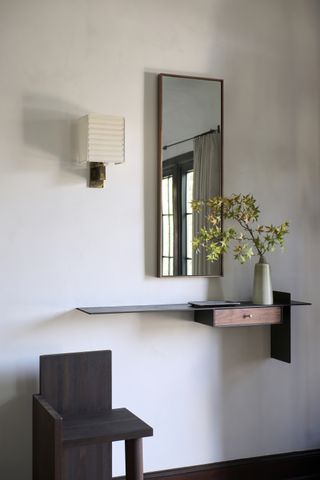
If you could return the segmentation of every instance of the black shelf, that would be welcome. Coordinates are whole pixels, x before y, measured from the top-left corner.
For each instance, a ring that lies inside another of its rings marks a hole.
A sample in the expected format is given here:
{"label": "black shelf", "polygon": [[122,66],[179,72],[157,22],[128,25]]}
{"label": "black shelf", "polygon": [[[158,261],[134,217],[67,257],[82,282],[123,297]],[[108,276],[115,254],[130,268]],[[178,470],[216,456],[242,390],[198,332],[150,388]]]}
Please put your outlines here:
{"label": "black shelf", "polygon": [[[98,307],[82,307],[76,308],[82,312],[91,315],[117,314],[147,312],[151,313],[162,312],[192,312],[194,316],[194,321],[212,327],[221,326],[236,327],[266,325],[271,326],[271,350],[270,354],[272,358],[291,364],[291,307],[312,305],[311,303],[292,300],[289,293],[273,291],[274,301],[273,305],[260,305],[254,304],[250,301],[246,301],[242,302],[238,305],[219,305],[204,307],[194,307],[189,304],[171,304],[149,305],[116,306]],[[215,318],[219,316],[227,320],[226,324],[218,323]],[[257,314],[252,312],[252,309],[262,309]],[[236,313],[241,309],[244,310],[243,314]],[[233,323],[232,317],[238,317]],[[241,322],[240,318],[247,318]],[[256,317],[260,317],[257,323]],[[271,309],[269,313],[266,309]],[[251,316],[255,319],[250,320]],[[220,312],[227,310],[229,312]]]}
{"label": "black shelf", "polygon": [[286,302],[282,302],[274,303],[271,305],[254,304],[249,301],[240,302],[240,304],[231,306],[227,305],[204,307],[193,307],[188,304],[169,304],[147,305],[116,306],[94,307],[79,307],[76,309],[90,315],[105,314],[137,313],[142,312],[184,311],[192,312],[197,311],[224,309],[255,308],[268,308],[276,306],[284,307],[287,306],[296,306],[311,305],[311,303],[291,300],[290,303]]}

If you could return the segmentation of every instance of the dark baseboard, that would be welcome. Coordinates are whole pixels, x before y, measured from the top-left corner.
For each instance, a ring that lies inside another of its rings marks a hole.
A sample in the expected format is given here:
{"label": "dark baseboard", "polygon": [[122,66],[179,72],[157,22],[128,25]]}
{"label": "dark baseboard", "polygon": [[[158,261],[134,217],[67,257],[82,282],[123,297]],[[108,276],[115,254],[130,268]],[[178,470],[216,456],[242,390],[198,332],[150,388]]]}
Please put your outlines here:
{"label": "dark baseboard", "polygon": [[[234,460],[190,467],[180,468],[154,472],[149,472],[144,475],[145,480],[250,480],[279,480],[288,479],[295,480],[320,479],[320,449],[312,450],[265,456]],[[126,477],[115,477],[119,480],[124,480]]]}

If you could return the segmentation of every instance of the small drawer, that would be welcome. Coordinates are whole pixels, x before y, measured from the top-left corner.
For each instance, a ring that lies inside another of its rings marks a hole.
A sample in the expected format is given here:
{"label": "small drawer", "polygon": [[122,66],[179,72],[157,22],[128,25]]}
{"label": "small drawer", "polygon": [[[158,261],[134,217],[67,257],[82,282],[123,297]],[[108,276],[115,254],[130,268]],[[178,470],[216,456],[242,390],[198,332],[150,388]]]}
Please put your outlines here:
{"label": "small drawer", "polygon": [[234,326],[274,324],[281,323],[282,319],[282,311],[281,307],[274,307],[262,308],[259,307],[255,308],[227,309],[218,309],[214,310],[213,321],[213,326]]}

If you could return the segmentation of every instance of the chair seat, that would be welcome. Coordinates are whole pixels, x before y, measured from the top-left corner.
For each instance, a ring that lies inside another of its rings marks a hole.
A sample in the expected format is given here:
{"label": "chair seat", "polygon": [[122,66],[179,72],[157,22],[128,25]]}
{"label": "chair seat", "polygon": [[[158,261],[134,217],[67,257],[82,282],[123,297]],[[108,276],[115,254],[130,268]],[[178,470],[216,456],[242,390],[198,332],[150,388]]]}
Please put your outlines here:
{"label": "chair seat", "polygon": [[153,435],[153,429],[130,411],[124,408],[110,410],[99,415],[91,416],[82,416],[78,418],[63,419],[63,442],[64,446],[68,447],[124,440],[136,439]]}

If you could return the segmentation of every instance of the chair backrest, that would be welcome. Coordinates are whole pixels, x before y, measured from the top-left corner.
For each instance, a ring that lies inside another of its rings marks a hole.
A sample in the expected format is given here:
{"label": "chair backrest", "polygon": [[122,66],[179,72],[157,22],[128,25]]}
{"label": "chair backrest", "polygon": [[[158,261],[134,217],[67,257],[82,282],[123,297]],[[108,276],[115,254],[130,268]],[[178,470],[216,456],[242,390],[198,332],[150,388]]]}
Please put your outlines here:
{"label": "chair backrest", "polygon": [[94,414],[103,412],[112,408],[112,384],[111,361],[111,351],[92,351],[90,352],[68,353],[64,354],[46,355],[40,357],[40,394],[63,416],[71,416],[79,414]]}

